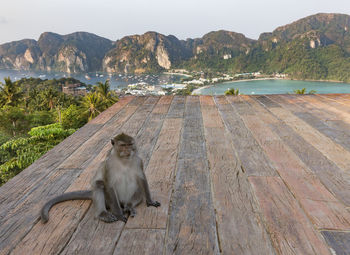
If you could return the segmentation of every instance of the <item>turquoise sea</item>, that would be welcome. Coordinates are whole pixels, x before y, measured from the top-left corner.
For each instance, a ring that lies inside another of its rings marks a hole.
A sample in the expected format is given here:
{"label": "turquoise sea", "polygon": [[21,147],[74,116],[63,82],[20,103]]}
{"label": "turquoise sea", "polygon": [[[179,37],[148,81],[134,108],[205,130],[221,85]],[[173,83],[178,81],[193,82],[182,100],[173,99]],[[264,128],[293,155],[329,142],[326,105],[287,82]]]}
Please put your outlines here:
{"label": "turquoise sea", "polygon": [[225,91],[231,88],[239,89],[240,93],[247,95],[258,94],[281,94],[294,93],[294,90],[305,88],[308,93],[311,90],[315,90],[317,94],[336,93],[350,93],[350,84],[346,83],[327,82],[311,81],[282,80],[255,80],[251,81],[229,82],[217,84],[200,90],[195,92],[195,94],[208,95],[223,95]]}

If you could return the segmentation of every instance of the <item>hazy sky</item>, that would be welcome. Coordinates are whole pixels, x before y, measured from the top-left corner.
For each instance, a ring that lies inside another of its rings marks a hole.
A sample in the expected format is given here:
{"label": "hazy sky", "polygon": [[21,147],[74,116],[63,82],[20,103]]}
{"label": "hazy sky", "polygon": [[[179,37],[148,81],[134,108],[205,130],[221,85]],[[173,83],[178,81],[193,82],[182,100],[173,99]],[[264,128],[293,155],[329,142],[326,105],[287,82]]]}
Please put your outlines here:
{"label": "hazy sky", "polygon": [[156,31],[166,35],[172,34],[181,39],[200,37],[210,31],[222,29],[243,33],[249,38],[257,39],[261,32],[270,32],[279,26],[287,24],[309,15],[321,12],[350,14],[350,0],[211,0],[123,0],[0,0],[0,43],[29,38],[37,40],[42,32],[48,31],[62,34],[66,34],[78,31],[87,31],[114,40],[119,39],[127,35],[144,33],[148,31]]}

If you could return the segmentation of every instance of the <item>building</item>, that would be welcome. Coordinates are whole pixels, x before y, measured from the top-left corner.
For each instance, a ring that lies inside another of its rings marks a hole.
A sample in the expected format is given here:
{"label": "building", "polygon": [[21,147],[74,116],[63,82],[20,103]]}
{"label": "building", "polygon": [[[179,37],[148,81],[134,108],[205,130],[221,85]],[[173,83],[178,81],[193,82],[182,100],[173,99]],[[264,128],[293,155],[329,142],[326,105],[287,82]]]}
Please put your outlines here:
{"label": "building", "polygon": [[67,84],[62,86],[62,91],[63,93],[76,96],[81,95],[83,96],[87,94],[87,92],[86,87],[81,85],[82,84],[77,83],[75,84]]}

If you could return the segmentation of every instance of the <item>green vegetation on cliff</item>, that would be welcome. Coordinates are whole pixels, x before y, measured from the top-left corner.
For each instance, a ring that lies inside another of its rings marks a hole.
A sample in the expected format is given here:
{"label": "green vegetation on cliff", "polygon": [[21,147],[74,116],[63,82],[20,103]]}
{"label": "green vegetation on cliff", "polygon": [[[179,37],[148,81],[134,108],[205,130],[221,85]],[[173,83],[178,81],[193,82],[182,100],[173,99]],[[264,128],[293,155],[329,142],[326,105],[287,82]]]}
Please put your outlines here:
{"label": "green vegetation on cliff", "polygon": [[107,72],[130,73],[161,72],[165,70],[180,68],[197,71],[240,73],[261,71],[268,74],[277,73],[283,73],[288,74],[290,78],[305,79],[350,81],[349,73],[350,57],[350,16],[343,14],[330,14],[320,13],[299,20],[287,25],[279,27],[272,32],[261,34],[258,40],[247,39],[243,34],[223,30],[206,33],[202,38],[180,40],[171,35],[166,36],[155,32],[150,32],[140,35],[127,36],[115,42],[89,33],[81,32],[65,35],[60,35],[48,32],[42,34],[37,42],[33,40],[24,40],[0,45],[0,68],[33,69],[72,72],[87,72],[103,70]]}

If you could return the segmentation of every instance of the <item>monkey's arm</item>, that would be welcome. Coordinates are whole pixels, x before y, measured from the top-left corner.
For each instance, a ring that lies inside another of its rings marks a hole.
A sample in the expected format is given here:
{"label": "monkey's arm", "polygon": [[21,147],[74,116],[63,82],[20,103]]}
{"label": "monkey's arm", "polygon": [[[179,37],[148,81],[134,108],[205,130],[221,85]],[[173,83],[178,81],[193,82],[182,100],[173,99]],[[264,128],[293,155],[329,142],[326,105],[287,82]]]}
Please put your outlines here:
{"label": "monkey's arm", "polygon": [[110,200],[110,208],[113,214],[117,219],[118,220],[120,220],[126,223],[127,219],[123,214],[123,212],[120,206],[120,203],[117,195],[112,188],[108,188],[107,190]]}
{"label": "monkey's arm", "polygon": [[48,201],[43,207],[41,211],[41,220],[44,224],[45,223],[49,220],[49,211],[53,205],[54,205],[61,202],[71,200],[87,200],[92,199],[92,191],[88,190],[84,191],[77,191],[73,192],[65,193],[54,198]]}
{"label": "monkey's arm", "polygon": [[[105,165],[99,169],[95,175],[92,182],[93,192],[93,201],[96,211],[95,217],[96,217],[103,221],[108,223],[113,222],[119,220],[126,222],[127,220],[123,215],[122,211],[120,207],[119,202],[115,195],[113,191],[104,180],[106,179],[106,169]],[[112,213],[106,210],[106,201],[112,212]]]}

